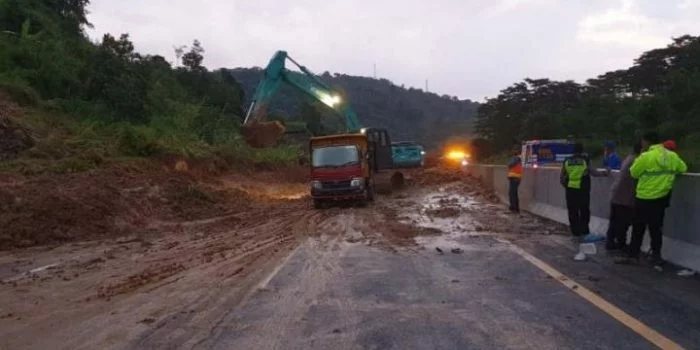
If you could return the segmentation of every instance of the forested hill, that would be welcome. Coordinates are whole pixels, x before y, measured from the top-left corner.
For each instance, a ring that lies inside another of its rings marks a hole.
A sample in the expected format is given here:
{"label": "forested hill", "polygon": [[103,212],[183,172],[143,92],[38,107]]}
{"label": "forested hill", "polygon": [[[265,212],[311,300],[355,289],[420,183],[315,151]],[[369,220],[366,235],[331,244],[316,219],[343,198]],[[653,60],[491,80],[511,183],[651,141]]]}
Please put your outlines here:
{"label": "forested hill", "polygon": [[[332,87],[342,90],[347,95],[363,126],[389,128],[393,140],[415,140],[434,147],[449,137],[470,135],[478,103],[445,95],[441,96],[437,94],[418,89],[399,87],[388,80],[338,74],[330,74],[326,72],[319,77]],[[300,93],[289,87],[283,87],[274,98],[269,111],[271,115],[275,115],[293,119],[298,118],[304,104],[308,103],[307,99]],[[263,75],[262,68],[233,68],[232,74],[245,90],[245,98],[249,101],[253,95],[256,87]],[[342,127],[338,118],[325,111],[324,125],[335,128]]]}
{"label": "forested hill", "polygon": [[548,79],[526,79],[503,89],[499,95],[489,99],[479,107],[475,130],[495,152],[506,152],[514,145],[523,140],[533,139],[562,138],[571,135],[584,143],[589,154],[601,155],[603,140],[614,140],[631,150],[631,145],[645,131],[654,130],[660,133],[663,138],[674,139],[678,142],[680,155],[685,158],[695,171],[700,170],[700,36],[685,35],[672,39],[667,46],[646,51],[637,58],[630,67],[604,73],[582,84],[571,81],[556,81]]}

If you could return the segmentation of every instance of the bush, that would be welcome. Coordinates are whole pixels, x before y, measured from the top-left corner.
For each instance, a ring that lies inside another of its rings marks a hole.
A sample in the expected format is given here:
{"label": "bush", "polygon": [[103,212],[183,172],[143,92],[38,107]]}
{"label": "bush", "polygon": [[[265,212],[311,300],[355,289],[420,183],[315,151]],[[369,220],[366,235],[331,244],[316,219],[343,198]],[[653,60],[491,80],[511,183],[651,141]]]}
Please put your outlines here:
{"label": "bush", "polygon": [[163,147],[159,144],[158,139],[153,129],[147,127],[141,126],[123,125],[120,130],[118,145],[118,149],[121,154],[129,156],[138,156],[147,157],[156,155],[163,152]]}
{"label": "bush", "polygon": [[35,106],[39,104],[40,98],[39,94],[28,84],[20,80],[3,81],[2,77],[0,77],[0,93],[6,93],[13,101],[22,106]]}

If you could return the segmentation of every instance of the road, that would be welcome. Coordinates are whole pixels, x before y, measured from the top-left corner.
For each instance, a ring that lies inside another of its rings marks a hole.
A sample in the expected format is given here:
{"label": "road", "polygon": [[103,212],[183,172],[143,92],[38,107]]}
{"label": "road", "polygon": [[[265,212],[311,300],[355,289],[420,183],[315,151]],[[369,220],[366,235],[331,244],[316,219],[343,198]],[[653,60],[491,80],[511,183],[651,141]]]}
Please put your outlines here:
{"label": "road", "polygon": [[[645,266],[615,266],[603,252],[585,262],[573,262],[574,247],[566,236],[564,227],[525,215],[520,217],[507,214],[503,207],[484,199],[473,185],[451,184],[430,186],[383,197],[370,208],[340,208],[316,211],[296,202],[273,210],[265,207],[242,218],[223,218],[178,227],[173,233],[146,241],[139,239],[92,243],[32,252],[31,264],[20,265],[29,258],[18,253],[0,256],[0,298],[13,301],[0,307],[0,348],[79,348],[292,349],[607,349],[700,348],[700,280],[675,276],[671,268],[661,274]],[[9,273],[21,265],[25,269],[50,266],[27,276]],[[101,258],[107,248],[111,258]]]}

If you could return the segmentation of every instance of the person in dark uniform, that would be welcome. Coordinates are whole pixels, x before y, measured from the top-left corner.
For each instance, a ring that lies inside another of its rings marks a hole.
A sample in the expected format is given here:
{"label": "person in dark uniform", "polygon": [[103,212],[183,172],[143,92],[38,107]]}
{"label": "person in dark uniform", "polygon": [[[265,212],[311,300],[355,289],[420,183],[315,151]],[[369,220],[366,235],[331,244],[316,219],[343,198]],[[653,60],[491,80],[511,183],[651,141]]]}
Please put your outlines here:
{"label": "person in dark uniform", "polygon": [[566,201],[571,232],[575,240],[579,241],[590,232],[589,224],[590,220],[590,206],[591,176],[606,176],[608,172],[600,172],[592,168],[589,157],[583,152],[583,145],[580,143],[574,143],[574,154],[563,162],[560,175],[560,182],[564,186],[566,193]]}

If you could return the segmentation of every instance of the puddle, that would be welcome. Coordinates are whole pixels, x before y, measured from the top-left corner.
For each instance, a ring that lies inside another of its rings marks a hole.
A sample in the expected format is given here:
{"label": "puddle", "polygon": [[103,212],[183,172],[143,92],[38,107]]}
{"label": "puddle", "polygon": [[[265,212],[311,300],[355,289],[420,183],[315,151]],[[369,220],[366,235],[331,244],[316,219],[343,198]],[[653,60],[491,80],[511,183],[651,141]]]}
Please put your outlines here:
{"label": "puddle", "polygon": [[450,187],[442,187],[436,192],[431,192],[419,197],[412,205],[402,206],[399,210],[400,222],[430,229],[436,229],[444,233],[438,236],[421,236],[415,237],[416,243],[429,249],[452,247],[458,247],[466,251],[476,249],[473,245],[465,243],[465,239],[471,239],[485,235],[484,232],[476,232],[475,227],[476,223],[469,212],[482,209],[488,206],[478,202],[468,196],[452,193]]}
{"label": "puddle", "polygon": [[446,233],[463,232],[473,231],[474,227],[474,223],[468,212],[479,208],[480,204],[472,199],[462,195],[449,193],[449,189],[445,188],[441,188],[439,192],[433,192],[420,197],[417,204],[401,208],[400,212],[401,222],[414,225],[425,228],[436,229]]}

